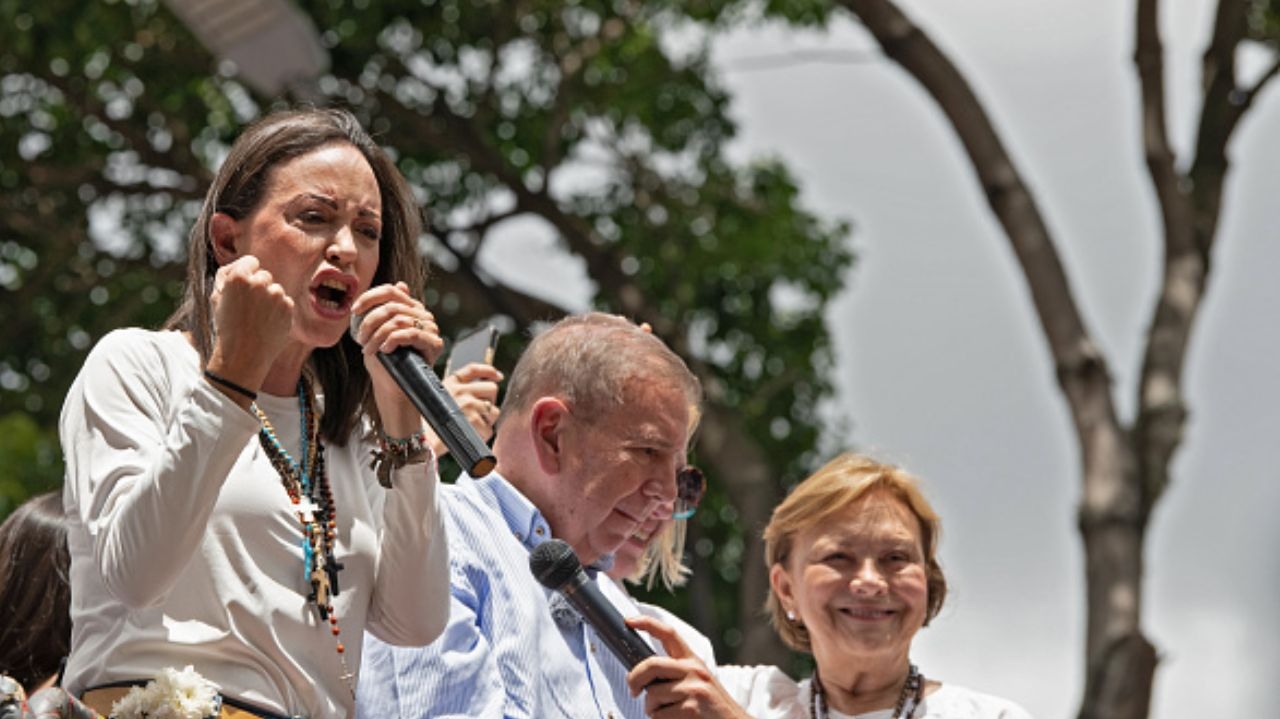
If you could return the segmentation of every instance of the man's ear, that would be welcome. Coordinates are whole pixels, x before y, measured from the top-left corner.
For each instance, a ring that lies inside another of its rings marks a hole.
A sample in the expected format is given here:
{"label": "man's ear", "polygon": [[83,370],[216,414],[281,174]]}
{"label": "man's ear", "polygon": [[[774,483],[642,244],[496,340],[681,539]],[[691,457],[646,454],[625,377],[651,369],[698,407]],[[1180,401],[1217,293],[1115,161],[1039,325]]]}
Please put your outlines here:
{"label": "man's ear", "polygon": [[240,235],[240,227],[238,222],[228,214],[221,212],[215,212],[211,218],[209,228],[213,256],[220,266],[228,264],[241,256],[237,246]]}
{"label": "man's ear", "polygon": [[563,443],[571,418],[568,407],[561,399],[554,397],[542,397],[535,402],[530,412],[529,430],[536,457],[541,470],[548,475],[558,474],[563,466]]}

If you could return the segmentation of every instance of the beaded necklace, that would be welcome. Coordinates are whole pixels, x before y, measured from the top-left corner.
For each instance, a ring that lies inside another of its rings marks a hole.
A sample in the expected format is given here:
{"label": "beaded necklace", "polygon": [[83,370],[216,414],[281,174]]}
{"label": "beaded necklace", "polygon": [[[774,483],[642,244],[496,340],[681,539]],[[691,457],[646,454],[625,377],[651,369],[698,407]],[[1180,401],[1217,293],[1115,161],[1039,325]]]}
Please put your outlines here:
{"label": "beaded necklace", "polygon": [[[892,719],[910,719],[918,706],[923,697],[924,680],[916,665],[910,663],[909,671],[891,715]],[[816,667],[810,685],[810,702],[809,713],[810,719],[828,719],[828,710],[824,692]]]}
{"label": "beaded necklace", "polygon": [[337,519],[335,502],[325,468],[324,446],[319,433],[319,422],[315,412],[310,381],[304,376],[298,383],[299,408],[301,417],[301,454],[304,462],[300,465],[281,444],[269,419],[256,403],[250,405],[260,424],[258,439],[294,506],[294,514],[302,527],[303,572],[304,584],[310,588],[307,598],[316,610],[322,625],[327,622],[336,642],[336,650],[343,669],[342,677],[354,697],[355,692],[354,677],[345,660],[345,646],[339,638],[341,634],[332,598],[340,593],[338,577],[344,566],[337,561],[335,553]]}

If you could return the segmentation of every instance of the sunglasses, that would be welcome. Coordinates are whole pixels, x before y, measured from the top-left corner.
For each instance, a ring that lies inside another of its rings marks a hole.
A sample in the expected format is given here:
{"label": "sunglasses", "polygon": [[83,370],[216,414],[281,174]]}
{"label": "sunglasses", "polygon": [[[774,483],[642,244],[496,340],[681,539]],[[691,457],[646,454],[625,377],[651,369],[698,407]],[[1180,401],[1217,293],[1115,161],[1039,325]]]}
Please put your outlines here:
{"label": "sunglasses", "polygon": [[696,467],[691,465],[687,465],[677,472],[677,488],[678,492],[673,511],[672,518],[676,520],[686,520],[694,515],[706,489],[706,479],[704,473]]}

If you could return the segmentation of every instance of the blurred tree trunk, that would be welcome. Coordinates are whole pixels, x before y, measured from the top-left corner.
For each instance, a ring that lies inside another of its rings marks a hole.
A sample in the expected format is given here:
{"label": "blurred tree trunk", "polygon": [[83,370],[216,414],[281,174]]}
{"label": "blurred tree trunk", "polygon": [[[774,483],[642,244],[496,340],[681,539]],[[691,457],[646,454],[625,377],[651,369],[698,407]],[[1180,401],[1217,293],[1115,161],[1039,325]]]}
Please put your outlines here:
{"label": "blurred tree trunk", "polygon": [[1163,226],[1163,274],[1146,339],[1136,418],[1128,425],[1118,416],[1111,389],[1112,377],[1100,349],[1091,338],[1073,296],[1051,234],[998,133],[966,79],[932,40],[889,0],[840,0],[870,31],[886,54],[921,84],[945,114],[963,145],[992,209],[1007,234],[1054,361],[1057,378],[1073,420],[1080,453],[1083,491],[1078,518],[1084,545],[1087,588],[1086,678],[1079,719],[1143,719],[1148,716],[1157,654],[1141,627],[1144,540],[1151,512],[1169,481],[1171,459],[1181,440],[1186,413],[1182,392],[1183,370],[1194,321],[1203,302],[1227,169],[1226,147],[1236,127],[1265,83],[1278,72],[1275,62],[1251,87],[1239,87],[1234,58],[1237,47],[1247,38],[1246,2],[1220,0],[1212,40],[1203,60],[1203,94],[1194,156],[1187,170],[1179,172],[1166,130],[1162,51],[1158,31],[1158,0],[1137,0],[1135,59],[1141,87],[1144,153]]}

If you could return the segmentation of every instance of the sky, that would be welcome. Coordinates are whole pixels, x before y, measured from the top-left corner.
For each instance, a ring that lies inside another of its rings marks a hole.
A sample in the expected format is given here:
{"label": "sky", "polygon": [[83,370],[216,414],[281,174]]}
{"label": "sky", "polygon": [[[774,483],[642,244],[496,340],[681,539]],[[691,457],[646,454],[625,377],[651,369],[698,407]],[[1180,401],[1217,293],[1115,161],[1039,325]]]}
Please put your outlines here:
{"label": "sky", "polygon": [[[764,27],[737,31],[715,43],[714,59],[740,129],[733,157],[780,156],[798,176],[805,205],[822,216],[849,219],[858,260],[828,317],[836,341],[838,394],[831,409],[853,421],[850,433],[833,441],[899,464],[921,477],[943,520],[942,562],[952,586],[943,613],[913,643],[914,659],[926,675],[1014,699],[1040,719],[1075,717],[1083,688],[1084,560],[1074,517],[1081,486],[1076,442],[1024,281],[956,139],[935,105],[907,74],[877,54],[871,37],[850,19],[819,33]],[[1267,714],[1270,685],[1280,673],[1280,622],[1275,611],[1280,583],[1280,525],[1269,516],[1280,503],[1280,478],[1269,450],[1280,436],[1280,392],[1272,360],[1280,351],[1280,285],[1269,276],[1280,264],[1280,172],[1280,86],[1273,82],[1237,133],[1208,296],[1196,327],[1184,379],[1190,415],[1171,481],[1149,527],[1143,627],[1160,654],[1151,716],[1163,719]],[[899,1],[965,73],[995,123],[1050,227],[1090,331],[1107,357],[1121,414],[1132,418],[1134,387],[1160,263],[1158,214],[1141,155],[1137,80],[1132,61],[1133,3],[1110,0]],[[1171,133],[1183,161],[1194,129],[1201,54],[1211,29],[1212,5],[1204,0],[1174,0],[1162,15]],[[545,230],[516,224],[486,248],[482,261],[505,281],[540,276],[539,294],[582,307],[590,289],[580,263],[565,260]],[[842,62],[796,62],[813,50],[848,52]],[[502,262],[521,244],[520,263]]]}

